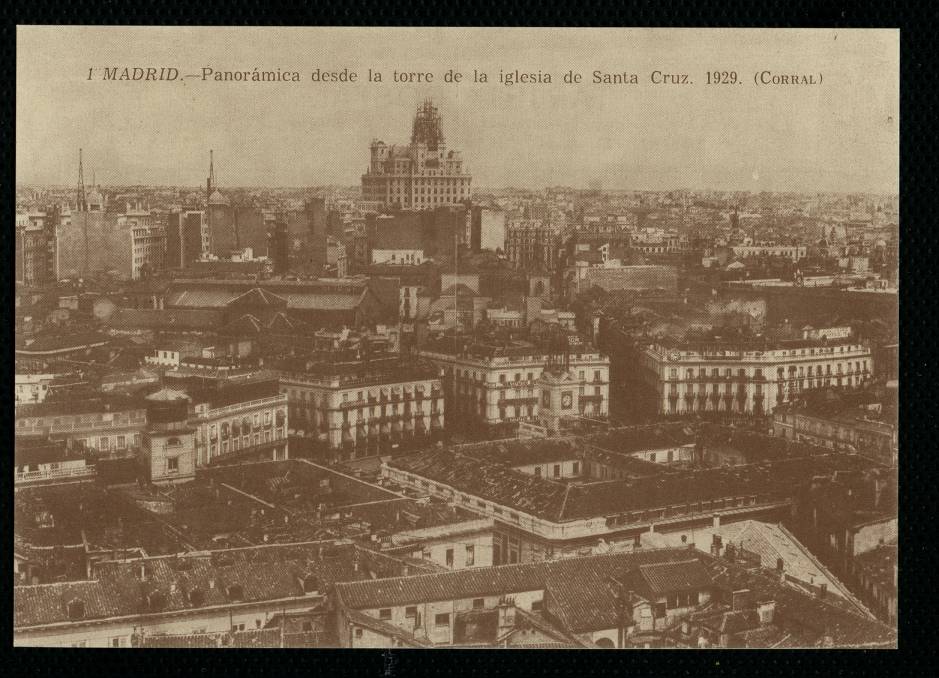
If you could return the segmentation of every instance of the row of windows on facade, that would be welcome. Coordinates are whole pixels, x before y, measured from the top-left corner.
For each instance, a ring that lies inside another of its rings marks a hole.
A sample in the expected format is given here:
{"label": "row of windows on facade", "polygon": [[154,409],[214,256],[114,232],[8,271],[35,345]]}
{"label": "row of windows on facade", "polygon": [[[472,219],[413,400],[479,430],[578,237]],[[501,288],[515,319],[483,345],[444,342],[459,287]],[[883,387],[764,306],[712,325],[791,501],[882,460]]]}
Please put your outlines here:
{"label": "row of windows on facade", "polygon": [[[854,372],[851,362],[836,364],[835,374],[849,374],[860,373],[868,370],[868,360],[854,361]],[[705,367],[698,370],[698,378],[705,378],[720,379],[721,377],[730,378],[734,377],[732,368],[725,368],[722,376],[718,368],[712,368],[709,376]],[[799,377],[806,376],[805,366],[777,367],[777,378],[785,378],[786,374],[793,375],[797,373]],[[807,376],[815,376],[815,374],[822,374],[822,365],[815,366],[809,365]],[[669,368],[669,379],[679,379],[679,368]],[[694,369],[688,367],[685,371],[685,379],[691,380],[695,378]],[[755,368],[753,378],[758,379],[764,378],[763,368]],[[744,368],[739,368],[736,375],[741,378],[749,377],[748,370]],[[826,364],[824,374],[833,375],[831,364]],[[847,365],[847,371],[843,368]]]}
{"label": "row of windows on facade", "polygon": [[[122,435],[117,436],[113,436],[113,447],[111,443],[111,437],[104,436],[97,438],[84,438],[75,440],[79,445],[90,449],[105,450],[113,449],[120,450],[127,449],[128,436]],[[131,439],[134,448],[140,447],[141,441],[141,433],[133,434]],[[97,439],[97,445],[94,444]]]}
{"label": "row of windows on facade", "polygon": [[[213,423],[209,428],[209,435],[211,439],[215,439],[219,429],[223,438],[227,438],[230,434],[235,437],[242,435],[242,432],[258,428],[261,424],[261,414],[256,412],[253,416],[253,428],[252,421],[247,417],[242,418],[240,422],[236,420],[230,423],[226,422],[222,423],[220,427]],[[286,421],[286,414],[284,410],[278,410],[274,419],[277,428],[283,427]],[[272,412],[263,412],[263,427],[270,427],[272,422]]]}
{"label": "row of windows on facade", "polygon": [[[456,369],[455,372],[457,378],[478,381],[483,381],[484,377],[482,372],[466,370]],[[593,370],[593,381],[598,382],[603,382],[601,370]],[[586,370],[579,370],[578,375],[579,381],[586,381]],[[507,374],[503,373],[499,375],[499,383],[504,384],[508,382]],[[523,382],[522,373],[514,373],[514,383]],[[525,381],[530,382],[534,381],[534,372],[527,372]]]}

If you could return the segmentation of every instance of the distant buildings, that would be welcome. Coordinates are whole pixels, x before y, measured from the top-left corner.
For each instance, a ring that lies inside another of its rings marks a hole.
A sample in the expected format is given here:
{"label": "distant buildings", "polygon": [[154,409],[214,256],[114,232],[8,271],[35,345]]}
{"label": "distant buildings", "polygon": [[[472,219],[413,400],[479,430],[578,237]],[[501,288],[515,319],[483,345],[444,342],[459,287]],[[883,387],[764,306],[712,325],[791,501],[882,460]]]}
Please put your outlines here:
{"label": "distant buildings", "polygon": [[205,212],[201,210],[174,210],[166,215],[166,268],[185,268],[195,261],[201,259],[205,253],[209,252],[210,235],[205,218]]}
{"label": "distant buildings", "polygon": [[660,265],[628,265],[624,266],[606,265],[584,265],[573,267],[569,288],[572,294],[585,292],[596,286],[606,291],[623,290],[663,290],[674,293],[678,291],[678,273],[676,267]]}
{"label": "distant buildings", "polygon": [[766,245],[739,245],[732,247],[733,255],[742,259],[759,256],[766,257],[783,258],[788,259],[795,263],[806,257],[807,251],[807,246],[773,245],[770,244]]}
{"label": "distant buildings", "polygon": [[15,282],[31,287],[41,287],[53,284],[56,280],[57,243],[56,238],[56,231],[59,220],[59,213],[57,207],[51,207],[43,211],[16,213],[15,236]]}
{"label": "distant buildings", "polygon": [[562,247],[562,237],[558,226],[545,221],[528,219],[518,220],[507,221],[505,232],[505,254],[510,263],[517,269],[551,272],[557,268]]}
{"label": "distant buildings", "polygon": [[388,145],[377,139],[370,144],[370,164],[362,179],[362,195],[364,200],[373,202],[381,206],[417,210],[433,209],[440,206],[461,204],[471,198],[471,176],[464,169],[460,152],[446,149],[439,112],[430,100],[425,100],[419,107],[414,119],[410,144],[404,146]]}
{"label": "distant buildings", "polygon": [[197,259],[203,250],[203,239],[208,237],[202,231],[201,212],[180,212],[168,214],[165,225],[139,203],[133,204],[128,203],[123,211],[114,211],[115,205],[106,206],[100,193],[92,191],[87,207],[63,216],[57,228],[56,267],[58,279],[86,278],[96,273],[109,273],[126,280],[136,280],[160,270],[166,265],[177,266],[191,254]]}

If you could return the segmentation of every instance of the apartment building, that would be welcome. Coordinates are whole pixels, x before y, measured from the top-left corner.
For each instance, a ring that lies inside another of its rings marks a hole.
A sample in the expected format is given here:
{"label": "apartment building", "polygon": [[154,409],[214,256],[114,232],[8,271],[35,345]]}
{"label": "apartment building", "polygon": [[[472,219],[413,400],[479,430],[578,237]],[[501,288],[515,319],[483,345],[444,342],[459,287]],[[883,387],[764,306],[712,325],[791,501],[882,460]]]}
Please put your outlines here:
{"label": "apartment building", "polygon": [[383,452],[430,441],[443,430],[445,402],[440,380],[435,370],[424,364],[405,363],[393,359],[347,365],[311,365],[309,370],[279,370],[280,391],[287,400],[291,414],[292,429],[314,439],[327,455],[338,460],[372,456]]}
{"label": "apartment building", "polygon": [[857,388],[871,380],[872,364],[870,345],[854,340],[820,341],[800,340],[780,342],[772,345],[748,343],[724,343],[696,344],[685,342],[658,342],[644,347],[640,353],[643,378],[655,394],[661,414],[687,414],[699,412],[722,412],[761,415],[771,413],[778,405],[789,402],[804,392],[828,387]]}
{"label": "apartment building", "polygon": [[441,370],[447,401],[454,419],[492,425],[518,421],[536,421],[546,404],[545,393],[562,386],[558,395],[565,417],[606,417],[609,411],[609,358],[588,346],[572,347],[568,354],[558,355],[527,342],[517,341],[505,345],[471,344],[458,348],[452,341],[426,342],[419,354]]}

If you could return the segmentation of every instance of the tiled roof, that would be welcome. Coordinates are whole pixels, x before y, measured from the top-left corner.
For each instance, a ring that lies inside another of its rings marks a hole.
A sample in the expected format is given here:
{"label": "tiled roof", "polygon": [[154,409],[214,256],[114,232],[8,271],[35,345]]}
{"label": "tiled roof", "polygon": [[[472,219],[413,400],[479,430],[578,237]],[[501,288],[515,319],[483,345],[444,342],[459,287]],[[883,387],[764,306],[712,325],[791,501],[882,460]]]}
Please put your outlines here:
{"label": "tiled roof", "polygon": [[231,336],[237,336],[256,335],[261,333],[263,326],[260,320],[255,316],[249,313],[246,313],[218,330],[220,334]]}
{"label": "tiled roof", "polygon": [[675,592],[704,588],[711,585],[711,579],[707,571],[697,558],[692,558],[687,560],[676,562],[641,565],[637,570],[638,578],[649,593],[656,597]]}
{"label": "tiled roof", "polygon": [[778,497],[780,501],[790,498],[794,489],[818,475],[831,476],[835,471],[874,468],[872,463],[857,457],[837,454],[821,455],[808,458],[788,458],[756,465],[665,473],[649,478],[627,479],[564,487],[554,482],[525,474],[492,461],[480,461],[478,451],[473,458],[457,450],[434,450],[388,460],[389,466],[454,488],[530,514],[558,522],[607,515],[620,512],[659,508],[724,498],[760,495]]}
{"label": "tiled roof", "polygon": [[47,334],[36,335],[30,343],[24,338],[17,338],[14,349],[18,352],[28,353],[58,351],[70,349],[78,349],[88,346],[107,344],[110,340],[110,336],[97,332],[56,331]]}
{"label": "tiled roof", "polygon": [[362,291],[355,294],[317,293],[298,292],[286,294],[289,308],[299,310],[348,311],[359,307],[368,291]]}
{"label": "tiled roof", "polygon": [[606,576],[610,576],[631,565],[688,557],[688,549],[667,549],[632,553],[623,553],[513,565],[504,565],[486,568],[473,568],[422,575],[347,583],[336,587],[346,606],[353,609],[371,609],[425,602],[463,599],[491,595],[541,591],[549,587],[572,586],[580,590],[582,594],[591,588],[590,583],[597,584]]}
{"label": "tiled roof", "polygon": [[611,429],[609,432],[589,437],[590,441],[597,446],[609,451],[626,454],[633,452],[669,448],[694,443],[694,435],[692,430],[688,425],[678,424],[621,428]]}
{"label": "tiled roof", "polygon": [[120,308],[115,311],[107,322],[108,326],[111,330],[162,329],[191,330],[208,330],[216,328],[221,320],[221,313],[217,311],[197,309],[136,309]]}
{"label": "tiled roof", "polygon": [[261,288],[255,287],[229,301],[226,306],[262,306],[283,307],[287,305],[287,299],[279,295],[274,294]]}
{"label": "tiled roof", "polygon": [[[84,621],[154,612],[177,612],[213,606],[277,600],[305,595],[301,578],[310,575],[316,577],[315,591],[322,596],[333,582],[379,577],[400,572],[400,563],[393,558],[364,550],[350,543],[322,542],[298,545],[261,547],[176,556],[99,563],[95,571],[96,581],[48,584],[16,587],[14,591],[14,627],[31,627],[69,621],[67,605],[73,598],[84,602]],[[147,569],[145,580],[139,579],[139,568],[145,565]]]}
{"label": "tiled roof", "polygon": [[821,639],[826,633],[830,635],[836,647],[894,646],[897,641],[896,631],[888,626],[845,607],[840,597],[830,596],[824,599],[807,594],[781,583],[778,577],[766,571],[750,572],[740,567],[730,566],[726,560],[712,558],[702,554],[701,559],[708,569],[716,585],[726,592],[735,590],[748,589],[753,600],[772,600],[776,602],[776,616],[791,630],[802,637],[801,646],[820,643]]}

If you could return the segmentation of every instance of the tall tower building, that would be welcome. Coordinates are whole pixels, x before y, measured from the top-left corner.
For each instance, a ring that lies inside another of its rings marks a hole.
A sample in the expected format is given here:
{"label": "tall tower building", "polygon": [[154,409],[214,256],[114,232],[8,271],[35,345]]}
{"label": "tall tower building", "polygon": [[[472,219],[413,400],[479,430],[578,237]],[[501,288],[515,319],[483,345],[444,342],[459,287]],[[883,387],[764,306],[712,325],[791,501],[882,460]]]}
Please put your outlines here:
{"label": "tall tower building", "polygon": [[388,145],[377,139],[370,144],[370,166],[362,178],[362,195],[364,200],[377,202],[381,206],[412,210],[425,210],[461,204],[471,198],[471,175],[464,170],[462,157],[459,151],[447,150],[442,130],[441,119],[438,110],[430,100],[425,100],[418,108],[413,122],[411,140],[409,145]]}

